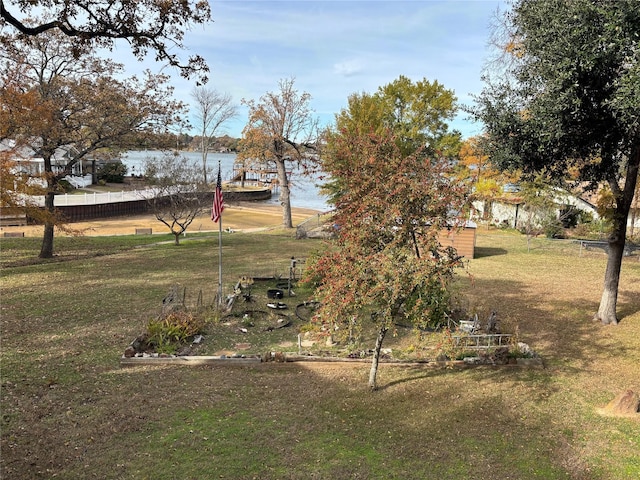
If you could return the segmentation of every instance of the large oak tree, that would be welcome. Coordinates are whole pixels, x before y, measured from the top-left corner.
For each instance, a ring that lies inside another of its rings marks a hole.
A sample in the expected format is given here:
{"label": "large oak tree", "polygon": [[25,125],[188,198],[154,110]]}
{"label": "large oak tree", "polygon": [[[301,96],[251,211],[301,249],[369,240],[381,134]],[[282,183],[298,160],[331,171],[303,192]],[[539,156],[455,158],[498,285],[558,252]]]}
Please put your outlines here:
{"label": "large oak tree", "polygon": [[[373,94],[366,93],[352,94],[348,100],[348,107],[335,116],[338,129],[346,135],[358,135],[362,132],[381,134],[390,130],[394,135],[394,141],[402,153],[408,155],[420,150],[426,155],[442,158],[454,158],[458,154],[461,144],[461,135],[458,131],[450,130],[447,122],[453,118],[457,111],[456,98],[453,91],[445,88],[440,82],[423,79],[415,82],[407,77],[401,75],[394,81],[381,87]],[[336,201],[342,190],[341,177],[334,177],[323,186],[331,201]]]}
{"label": "large oak tree", "polygon": [[477,101],[474,113],[486,126],[488,152],[499,168],[521,170],[525,176],[543,173],[549,178],[566,179],[570,170],[577,181],[594,188],[603,181],[609,186],[615,198],[603,292],[595,318],[605,324],[618,324],[616,305],[628,216],[638,178],[640,159],[640,10],[637,0],[517,0],[504,15],[496,36],[503,53],[501,61],[494,63],[486,79],[486,86]]}
{"label": "large oak tree", "polygon": [[[74,165],[99,151],[109,150],[116,153],[146,132],[161,131],[181,121],[179,115],[183,108],[182,104],[172,99],[172,89],[167,86],[168,77],[148,74],[143,78],[120,79],[121,66],[93,55],[89,48],[76,58],[71,52],[78,49],[71,38],[50,32],[35,37],[15,36],[0,45],[0,66],[3,70],[0,88],[17,89],[19,96],[2,96],[3,103],[0,107],[0,123],[4,124],[3,135],[14,140],[18,145],[28,147],[44,160],[46,180],[45,209],[51,214],[46,218],[40,258],[49,258],[53,256],[54,227],[58,219],[54,205],[59,180],[71,172]],[[52,160],[61,147],[68,151],[64,167],[60,171],[54,168]],[[20,105],[15,104],[17,97],[25,100]]]}

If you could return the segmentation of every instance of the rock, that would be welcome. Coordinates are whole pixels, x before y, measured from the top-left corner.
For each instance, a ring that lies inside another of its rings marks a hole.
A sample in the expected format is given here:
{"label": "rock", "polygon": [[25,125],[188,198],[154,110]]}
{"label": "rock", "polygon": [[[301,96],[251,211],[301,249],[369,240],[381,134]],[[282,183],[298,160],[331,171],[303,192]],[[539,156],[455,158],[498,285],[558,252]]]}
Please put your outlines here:
{"label": "rock", "polygon": [[131,347],[133,348],[135,352],[140,353],[147,351],[151,349],[149,343],[149,337],[146,333],[139,336],[131,343]]}
{"label": "rock", "polygon": [[195,345],[199,344],[204,340],[204,336],[199,334],[195,336],[192,342],[192,344],[196,344]]}
{"label": "rock", "polygon": [[629,389],[619,394],[603,408],[601,413],[616,416],[635,416],[639,414],[640,410],[640,395]]}
{"label": "rock", "polygon": [[135,356],[137,352],[136,351],[134,347],[130,345],[130,346],[127,347],[124,352],[124,357],[129,358],[131,358]]}
{"label": "rock", "polygon": [[492,361],[494,364],[503,365],[508,363],[509,359],[509,347],[498,347],[491,356]]}
{"label": "rock", "polygon": [[463,360],[464,364],[471,365],[479,365],[484,363],[486,361],[481,357],[464,357]]}
{"label": "rock", "polygon": [[192,348],[189,346],[183,346],[176,352],[176,356],[188,356],[192,354]]}
{"label": "rock", "polygon": [[535,352],[536,351],[533,351],[529,345],[523,342],[518,342],[517,347],[520,353],[524,356],[532,357],[536,357],[537,356]]}

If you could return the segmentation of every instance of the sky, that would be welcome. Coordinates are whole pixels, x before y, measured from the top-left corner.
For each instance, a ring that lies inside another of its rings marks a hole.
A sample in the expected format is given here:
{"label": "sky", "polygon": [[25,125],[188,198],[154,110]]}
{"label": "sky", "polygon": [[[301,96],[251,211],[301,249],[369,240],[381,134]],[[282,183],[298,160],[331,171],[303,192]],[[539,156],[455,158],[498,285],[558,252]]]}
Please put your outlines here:
{"label": "sky", "polygon": [[[493,0],[419,0],[399,1],[381,0],[339,1],[292,0],[288,1],[226,1],[210,0],[213,23],[193,27],[184,40],[187,50],[179,53],[182,60],[195,53],[204,57],[211,70],[207,87],[231,95],[239,113],[236,119],[225,124],[217,136],[224,134],[239,138],[248,118],[247,108],[241,105],[241,99],[256,100],[268,92],[278,92],[279,80],[293,78],[296,91],[311,94],[310,106],[323,125],[333,124],[337,113],[347,106],[348,97],[355,93],[372,93],[403,75],[414,81],[423,80],[436,81],[454,91],[460,105],[472,104],[472,94],[479,94],[482,88],[481,73],[490,52],[488,46],[490,30],[498,8],[504,11],[504,2]],[[191,96],[196,80],[183,80],[177,71],[154,62],[152,57],[140,63],[128,53],[126,45],[119,45],[111,54],[115,60],[124,63],[128,75],[141,72],[146,68],[171,75],[176,99],[195,106]],[[473,122],[461,111],[450,124],[450,128],[459,130],[465,138],[481,133],[482,125]]]}

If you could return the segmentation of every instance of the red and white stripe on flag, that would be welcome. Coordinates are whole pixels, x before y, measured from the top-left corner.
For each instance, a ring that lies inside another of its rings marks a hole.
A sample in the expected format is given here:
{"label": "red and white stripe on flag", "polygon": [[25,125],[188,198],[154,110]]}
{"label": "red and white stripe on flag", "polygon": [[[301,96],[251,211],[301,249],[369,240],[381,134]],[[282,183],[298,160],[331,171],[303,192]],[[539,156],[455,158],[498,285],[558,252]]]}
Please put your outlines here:
{"label": "red and white stripe on flag", "polygon": [[217,223],[220,219],[224,206],[223,198],[221,177],[220,166],[219,167],[216,188],[214,194],[211,217],[212,220]]}

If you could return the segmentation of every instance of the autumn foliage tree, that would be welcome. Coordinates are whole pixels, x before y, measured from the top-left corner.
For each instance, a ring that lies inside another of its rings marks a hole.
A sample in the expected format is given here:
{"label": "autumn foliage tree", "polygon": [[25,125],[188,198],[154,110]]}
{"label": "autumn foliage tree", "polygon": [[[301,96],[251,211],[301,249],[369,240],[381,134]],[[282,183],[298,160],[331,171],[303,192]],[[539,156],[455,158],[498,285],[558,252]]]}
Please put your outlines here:
{"label": "autumn foliage tree", "polygon": [[395,133],[388,129],[373,134],[367,129],[354,128],[336,131],[329,135],[327,149],[323,157],[322,169],[333,178],[340,178],[341,194],[335,204],[336,242],[307,268],[308,278],[318,284],[317,297],[321,300],[320,319],[343,332],[347,332],[352,322],[372,325],[378,332],[368,386],[375,390],[378,365],[383,340],[398,320],[423,326],[440,324],[448,307],[448,288],[454,277],[454,269],[460,265],[460,258],[452,248],[443,248],[437,239],[441,230],[458,227],[467,189],[453,179],[450,163],[443,159],[429,156],[419,149],[409,154],[403,153]]}
{"label": "autumn foliage tree", "polygon": [[[401,75],[395,80],[381,87],[373,94],[365,92],[351,95],[348,99],[348,107],[336,115],[336,122],[343,135],[358,136],[365,132],[383,136],[393,131],[395,144],[403,154],[408,155],[420,150],[424,154],[435,157],[452,159],[456,157],[460,148],[461,134],[455,130],[451,131],[447,122],[455,116],[457,109],[456,98],[453,92],[437,81],[430,81],[426,79],[415,81]],[[323,185],[330,201],[337,201],[343,188],[341,177],[333,177]]]}
{"label": "autumn foliage tree", "polygon": [[287,170],[288,166],[305,166],[311,163],[311,155],[316,149],[319,135],[317,126],[318,121],[309,105],[311,97],[309,93],[299,93],[294,87],[294,78],[279,81],[279,92],[269,92],[257,100],[241,100],[249,108],[249,120],[243,131],[237,160],[247,163],[267,164],[271,162],[275,164],[280,192],[280,201],[283,208],[283,226],[288,229],[293,227],[291,212],[290,189],[290,180]]}
{"label": "autumn foliage tree", "polygon": [[22,170],[15,159],[21,155],[22,146],[13,139],[13,134],[18,126],[16,113],[28,110],[31,114],[30,121],[37,119],[39,115],[38,97],[32,92],[24,92],[16,77],[5,71],[0,73],[0,102],[0,140],[3,144],[0,150],[0,207],[4,215],[27,216],[34,219],[44,220],[41,214],[36,202],[32,200],[32,195],[39,195],[44,192],[39,183]]}
{"label": "autumn foliage tree", "polygon": [[[53,256],[54,227],[60,220],[54,205],[55,196],[59,189],[59,181],[71,172],[74,165],[96,152],[110,150],[116,153],[146,132],[163,130],[181,121],[179,115],[184,106],[171,98],[172,90],[167,84],[167,76],[147,74],[143,79],[132,78],[123,80],[118,78],[122,66],[97,57],[89,49],[77,58],[77,47],[69,37],[49,32],[33,37],[15,36],[0,44],[1,87],[15,90],[17,96],[3,95],[0,112],[4,135],[12,139],[20,146],[27,147],[44,160],[46,188],[45,209],[49,214],[44,223],[44,231],[40,258],[49,258]],[[59,170],[54,169],[52,158],[61,147],[67,149],[69,155],[64,166]]]}
{"label": "autumn foliage tree", "polygon": [[457,154],[460,147],[461,134],[457,131],[449,129],[448,121],[452,119],[457,111],[456,98],[453,91],[448,89],[437,80],[431,81],[425,78],[414,81],[402,75],[395,80],[379,88],[374,95],[375,99],[382,107],[383,125],[395,133],[397,142],[403,153],[409,154],[419,149],[424,151],[431,155],[452,158]]}
{"label": "autumn foliage tree", "polygon": [[489,156],[484,153],[481,144],[481,139],[478,137],[471,137],[462,142],[459,153],[459,162],[456,169],[457,176],[462,180],[468,182],[472,191],[471,200],[477,200],[483,202],[483,216],[489,217],[491,209],[491,204],[494,199],[500,195],[502,191],[502,187],[501,183],[505,181],[505,178],[492,164]]}
{"label": "autumn foliage tree", "polygon": [[21,172],[19,166],[12,158],[14,153],[11,149],[0,151],[0,206],[3,216],[10,217],[20,217],[43,221],[46,217],[42,215],[41,210],[35,201],[33,201],[33,196],[43,193],[43,189],[37,184],[31,182],[31,178],[23,172]]}

